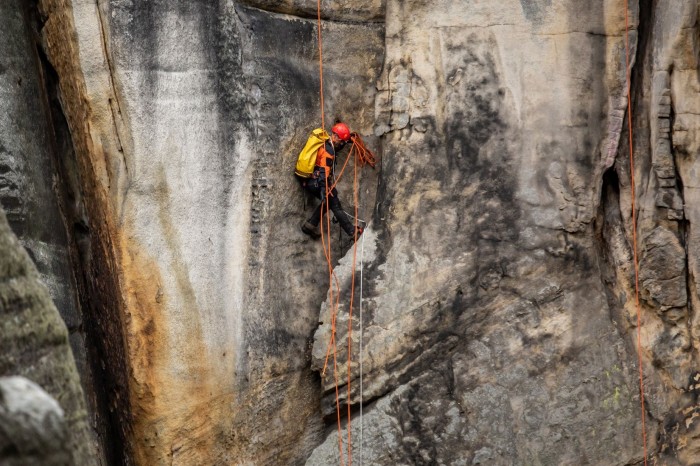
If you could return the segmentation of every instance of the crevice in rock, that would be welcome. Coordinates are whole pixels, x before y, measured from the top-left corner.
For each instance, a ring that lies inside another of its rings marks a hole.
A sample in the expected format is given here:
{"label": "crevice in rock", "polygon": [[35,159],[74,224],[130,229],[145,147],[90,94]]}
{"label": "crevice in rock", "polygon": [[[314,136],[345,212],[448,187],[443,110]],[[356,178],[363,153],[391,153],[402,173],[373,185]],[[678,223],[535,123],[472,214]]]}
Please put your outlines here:
{"label": "crevice in rock", "polygon": [[[91,245],[89,222],[81,201],[82,194],[75,191],[78,174],[74,171],[74,153],[69,129],[58,98],[58,76],[41,49],[37,48],[43,75],[49,115],[47,115],[52,132],[51,136],[53,161],[59,181],[55,188],[59,198],[59,204],[71,247],[71,258],[75,279],[79,282],[88,280],[88,273],[85,268],[85,261],[89,261]],[[90,297],[85,295],[85,284],[78,283],[78,300],[84,322],[80,328],[85,334],[88,365],[83,381],[86,395],[95,428],[107,460],[111,464],[124,464],[122,441],[118,433],[119,422],[110,408],[108,392],[109,369],[103,363],[107,358],[95,342],[99,340],[94,325],[84,311],[91,306]]]}
{"label": "crevice in rock", "polygon": [[[694,298],[696,295],[693,274],[689,259],[691,253],[689,246],[691,240],[689,236],[690,232],[690,223],[684,213],[683,217],[677,220],[680,240],[685,252],[685,266],[686,275],[685,280],[686,284],[687,302],[687,318],[685,323],[688,333],[692,337],[692,325],[694,313]],[[678,167],[678,161],[674,160],[675,177],[678,192],[684,207],[686,202],[685,198],[684,185],[683,178]],[[673,128],[675,123],[676,115],[672,97],[671,100],[669,119],[669,128]],[[670,147],[673,148],[673,131],[671,130],[668,134]],[[671,70],[668,74],[673,74]]]}
{"label": "crevice in rock", "polygon": [[[104,322],[111,320],[104,312],[105,302],[109,301],[108,306],[114,306],[113,293],[117,290],[112,283],[113,275],[95,260],[95,231],[90,227],[96,219],[90,219],[85,202],[84,183],[81,176],[73,139],[63,107],[60,86],[61,78],[43,49],[41,31],[48,18],[41,15],[37,0],[31,0],[25,7],[27,26],[31,33],[40,81],[45,116],[49,130],[50,158],[46,163],[51,163],[54,174],[54,188],[69,243],[70,261],[77,292],[76,300],[82,321],[81,325],[71,330],[83,334],[85,347],[81,349],[87,364],[82,369],[81,377],[89,414],[101,457],[98,461],[110,464],[128,464],[126,455],[124,431],[129,428],[124,425],[129,415],[123,352],[121,330],[118,320],[105,327]],[[107,347],[105,342],[109,340],[120,342],[116,347]],[[109,288],[112,295],[98,288]],[[118,367],[113,366],[114,361],[119,361]]]}
{"label": "crevice in rock", "polygon": [[615,315],[613,310],[622,308],[624,304],[623,298],[614,293],[618,289],[616,271],[618,265],[616,262],[617,256],[623,253],[627,254],[627,250],[620,247],[625,241],[622,215],[619,208],[620,196],[620,183],[615,164],[605,171],[602,177],[601,197],[598,208],[598,213],[593,222],[596,241],[599,268],[608,304],[611,320],[615,325],[620,335],[624,336],[629,325],[621,319],[622,315]]}

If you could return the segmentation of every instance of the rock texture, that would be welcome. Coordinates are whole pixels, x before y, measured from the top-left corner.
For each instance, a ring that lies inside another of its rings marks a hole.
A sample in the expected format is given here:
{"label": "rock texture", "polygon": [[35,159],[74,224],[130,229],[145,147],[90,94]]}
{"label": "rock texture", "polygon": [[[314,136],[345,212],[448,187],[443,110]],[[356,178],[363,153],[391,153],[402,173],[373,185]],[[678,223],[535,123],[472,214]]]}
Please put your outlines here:
{"label": "rock texture", "polygon": [[[308,364],[308,348],[326,286],[321,249],[297,229],[305,215],[302,195],[290,173],[297,153],[311,129],[320,124],[315,19],[306,14],[289,15],[294,9],[271,8],[270,2],[89,2],[46,0],[38,4],[45,53],[58,74],[62,106],[71,131],[89,219],[90,254],[82,267],[95,276],[85,288],[95,308],[92,318],[104,337],[98,343],[111,380],[110,407],[116,414],[127,457],[140,464],[188,464],[246,462],[261,464],[300,463],[322,438],[323,421],[318,414],[318,380]],[[360,21],[339,9],[325,22],[324,35],[337,52],[327,51],[325,66],[327,119],[346,118],[353,129],[371,136],[375,88],[382,58],[383,24]],[[378,18],[382,12],[379,2],[359,2],[365,19]],[[372,208],[374,189],[369,182],[364,207]],[[344,182],[340,192],[350,194]]]}
{"label": "rock texture", "polygon": [[5,209],[10,225],[32,258],[69,330],[74,351],[83,366],[85,359],[85,347],[81,313],[76,301],[76,287],[69,258],[68,243],[56,194],[53,189],[56,182],[53,164],[54,139],[47,115],[48,101],[44,82],[39,73],[39,60],[28,24],[27,10],[21,0],[4,1],[0,7],[3,46],[0,50],[0,124],[2,139],[0,150],[0,203]]}
{"label": "rock texture", "polygon": [[[326,125],[341,117],[379,152],[381,164],[361,176],[360,216],[372,222],[363,237],[362,355],[358,309],[354,309],[349,387],[347,351],[352,260],[347,240],[333,236],[333,262],[341,299],[326,298],[328,270],[320,246],[298,232],[305,202],[291,174],[296,155],[310,130],[320,124],[316,2],[310,0],[193,2],[184,0],[39,0],[35,6],[37,38],[56,79],[47,85],[71,135],[55,136],[72,148],[59,157],[59,179],[80,206],[64,210],[68,234],[84,320],[105,385],[101,435],[114,441],[115,461],[152,464],[338,464],[335,381],[337,377],[343,440],[351,428],[355,458],[373,464],[635,464],[642,460],[629,166],[624,0],[516,0],[494,2],[370,0],[322,2]],[[694,464],[700,448],[698,390],[697,238],[694,201],[696,170],[698,1],[631,1],[629,10],[639,266],[646,424],[650,456],[662,464]],[[333,312],[337,313],[338,366],[319,377],[331,339]],[[352,206],[348,175],[338,186],[345,206]],[[360,359],[363,367],[362,397],[358,386]],[[363,422],[354,415],[363,404]]]}
{"label": "rock texture", "polygon": [[63,411],[57,402],[37,385],[24,377],[0,377],[0,447],[2,464],[9,465],[43,464],[48,465],[70,465],[73,458],[66,442],[67,432]]}
{"label": "rock texture", "polygon": [[[0,315],[0,378],[0,464],[28,464],[45,459],[47,464],[73,464],[82,465],[97,464],[97,448],[90,435],[85,402],[74,360],[68,341],[67,330],[36,270],[29,257],[9,228],[4,212],[0,211]],[[55,401],[42,392],[42,387]],[[33,382],[20,378],[4,376],[21,376]]]}
{"label": "rock texture", "polygon": [[[403,2],[387,1],[387,50],[377,101],[377,134],[384,134],[383,194],[373,221],[377,232],[365,273],[364,353],[355,353],[349,394],[346,386],[347,308],[341,304],[338,319],[340,403],[359,404],[359,357],[364,365],[365,438],[361,448],[357,415],[352,422],[354,451],[371,464],[630,464],[642,460],[642,446],[631,247],[629,166],[623,123],[626,101],[624,57],[624,7],[621,1],[581,2]],[[697,81],[693,41],[698,7],[696,2],[674,2],[674,7],[643,1],[631,10],[631,54],[638,50],[634,76],[637,201],[643,324],[642,342],[649,451],[664,464],[693,464],[697,457],[697,398],[692,379],[697,370],[697,319],[687,296],[696,296],[688,268],[693,249],[689,215],[684,213],[683,173],[674,167],[674,159],[692,166],[692,158],[670,133],[669,117],[678,105],[689,116],[695,97],[674,99],[668,69],[689,69],[693,79],[675,77],[689,93]],[[314,347],[314,367],[322,367],[330,336],[332,307],[326,301]],[[333,432],[306,464],[331,464],[339,462],[338,433]],[[335,411],[334,373],[326,372],[322,410],[328,416]],[[350,267],[337,268],[348,295]],[[679,116],[672,127],[685,131],[695,125]],[[354,321],[353,346],[357,352],[359,322]]]}

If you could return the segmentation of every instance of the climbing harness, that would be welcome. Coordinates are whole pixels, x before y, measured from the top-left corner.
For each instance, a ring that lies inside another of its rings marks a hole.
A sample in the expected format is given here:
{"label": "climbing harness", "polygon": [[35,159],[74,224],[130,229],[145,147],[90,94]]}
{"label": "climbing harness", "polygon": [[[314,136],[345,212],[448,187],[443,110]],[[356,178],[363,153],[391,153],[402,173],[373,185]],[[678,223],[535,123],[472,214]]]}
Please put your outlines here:
{"label": "climbing harness", "polygon": [[639,374],[639,384],[643,443],[644,461],[644,465],[647,466],[647,452],[646,421],[644,402],[644,383],[642,351],[641,336],[641,311],[639,295],[639,267],[637,247],[637,221],[635,199],[636,193],[634,171],[633,126],[630,57],[629,34],[629,9],[628,0],[625,0],[625,54],[626,74],[627,102],[629,145],[631,190],[631,207],[632,213],[631,217],[633,242],[633,257],[635,277],[635,301],[637,317],[637,343]]}

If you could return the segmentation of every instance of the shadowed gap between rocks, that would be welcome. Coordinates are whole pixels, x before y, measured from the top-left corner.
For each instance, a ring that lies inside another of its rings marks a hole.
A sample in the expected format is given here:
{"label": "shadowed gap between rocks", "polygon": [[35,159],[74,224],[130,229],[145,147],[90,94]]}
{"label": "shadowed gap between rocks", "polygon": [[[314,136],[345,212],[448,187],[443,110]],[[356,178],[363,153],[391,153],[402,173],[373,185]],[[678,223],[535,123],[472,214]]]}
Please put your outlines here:
{"label": "shadowed gap between rocks", "polygon": [[[42,28],[47,18],[41,16],[36,0],[32,0],[25,7],[25,18],[36,56],[37,69],[42,87],[42,100],[49,133],[50,153],[52,159],[45,162],[51,164],[57,181],[54,186],[69,243],[70,260],[77,289],[78,308],[83,321],[78,328],[69,328],[70,333],[79,332],[84,335],[85,347],[73,345],[91,420],[91,426],[95,431],[103,460],[110,464],[128,464],[124,433],[128,428],[129,410],[125,379],[125,364],[119,320],[112,320],[107,327],[102,326],[110,317],[99,316],[106,302],[117,303],[103,290],[97,290],[95,281],[101,274],[93,255],[93,242],[89,219],[83,196],[83,184],[70,130],[62,108],[59,85],[60,77],[43,50],[40,37]],[[105,345],[106,340],[118,344],[110,348]]]}

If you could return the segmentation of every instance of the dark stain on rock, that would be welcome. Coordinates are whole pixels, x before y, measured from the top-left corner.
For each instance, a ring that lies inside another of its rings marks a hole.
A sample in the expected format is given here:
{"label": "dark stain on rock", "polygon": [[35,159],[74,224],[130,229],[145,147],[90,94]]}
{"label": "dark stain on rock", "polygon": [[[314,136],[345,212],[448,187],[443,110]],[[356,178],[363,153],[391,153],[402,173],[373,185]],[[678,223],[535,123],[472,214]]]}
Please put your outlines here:
{"label": "dark stain on rock", "polygon": [[575,239],[575,235],[566,235],[567,239],[567,244],[566,251],[564,255],[567,264],[576,264],[576,270],[580,271],[577,273],[586,272],[591,272],[597,267],[597,263],[594,261],[594,257],[588,245],[578,243]]}
{"label": "dark stain on rock", "polygon": [[520,0],[521,7],[526,19],[535,25],[540,25],[543,21],[547,13],[547,9],[551,7],[552,1],[550,0]]}
{"label": "dark stain on rock", "polygon": [[[520,210],[514,199],[517,179],[512,163],[513,158],[508,152],[504,139],[509,129],[503,115],[505,105],[495,58],[490,51],[497,49],[492,40],[462,52],[463,60],[459,67],[469,71],[456,86],[450,87],[445,91],[448,109],[453,108],[445,122],[444,134],[447,142],[447,168],[440,178],[447,180],[457,180],[446,185],[446,192],[458,192],[469,186],[479,186],[474,195],[468,200],[459,195],[453,196],[450,201],[465,205],[464,215],[469,216],[473,222],[465,222],[472,229],[472,242],[481,240],[514,241],[518,237],[516,224]],[[481,39],[473,35],[469,39],[470,44],[478,44]],[[461,102],[461,108],[456,107],[457,102]]]}

